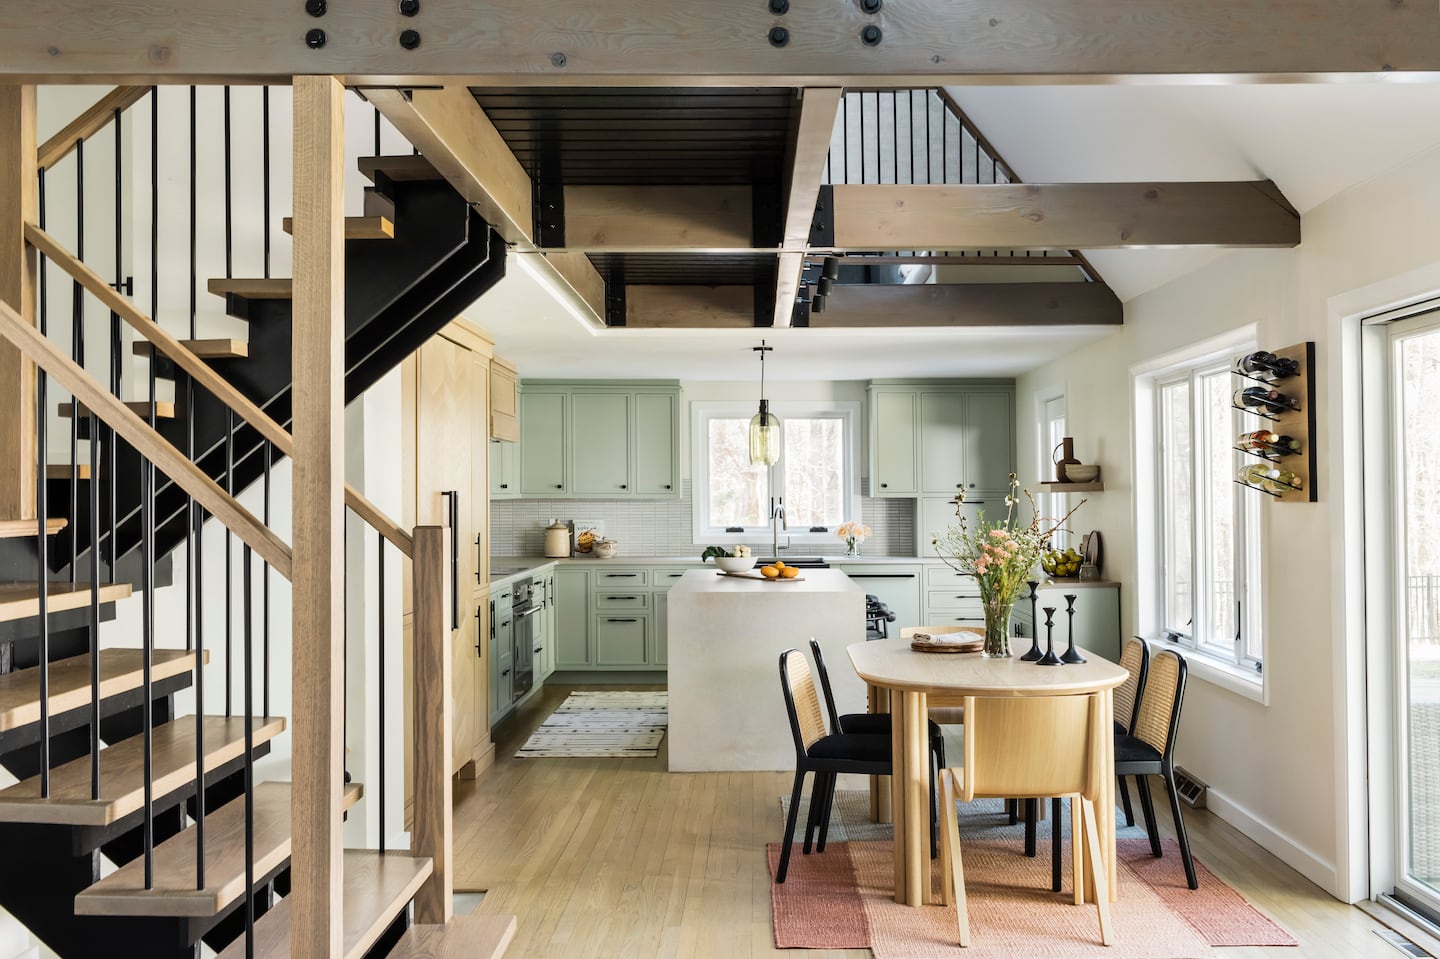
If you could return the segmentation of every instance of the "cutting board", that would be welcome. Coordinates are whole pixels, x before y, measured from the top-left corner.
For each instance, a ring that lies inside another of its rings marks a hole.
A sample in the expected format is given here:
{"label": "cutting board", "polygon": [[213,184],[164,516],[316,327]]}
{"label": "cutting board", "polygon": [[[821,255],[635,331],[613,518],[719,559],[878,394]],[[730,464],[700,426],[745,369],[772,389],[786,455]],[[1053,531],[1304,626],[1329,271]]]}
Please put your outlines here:
{"label": "cutting board", "polygon": [[723,571],[719,571],[716,575],[756,580],[764,582],[780,582],[784,583],[805,581],[803,576],[798,576],[786,579],[782,577],[770,578],[763,576],[762,574],[750,572],[732,573]]}

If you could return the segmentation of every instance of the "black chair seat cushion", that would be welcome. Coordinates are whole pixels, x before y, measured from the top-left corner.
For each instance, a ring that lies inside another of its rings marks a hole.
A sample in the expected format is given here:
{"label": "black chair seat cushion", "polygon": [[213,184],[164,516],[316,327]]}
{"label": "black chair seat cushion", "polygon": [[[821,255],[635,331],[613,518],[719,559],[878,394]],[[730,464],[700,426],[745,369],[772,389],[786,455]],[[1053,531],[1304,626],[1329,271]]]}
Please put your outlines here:
{"label": "black chair seat cushion", "polygon": [[1116,735],[1115,740],[1115,762],[1117,766],[1128,763],[1150,763],[1158,766],[1161,760],[1161,753],[1153,747],[1138,738],[1127,735]]}
{"label": "black chair seat cushion", "polygon": [[[848,734],[877,734],[890,735],[892,727],[891,713],[856,713],[842,715],[839,719],[840,730]],[[929,735],[933,738],[941,736],[940,726],[931,720],[929,726]]]}
{"label": "black chair seat cushion", "polygon": [[849,760],[870,763],[891,763],[891,740],[890,735],[841,733],[826,736],[813,743],[806,752],[811,759]]}

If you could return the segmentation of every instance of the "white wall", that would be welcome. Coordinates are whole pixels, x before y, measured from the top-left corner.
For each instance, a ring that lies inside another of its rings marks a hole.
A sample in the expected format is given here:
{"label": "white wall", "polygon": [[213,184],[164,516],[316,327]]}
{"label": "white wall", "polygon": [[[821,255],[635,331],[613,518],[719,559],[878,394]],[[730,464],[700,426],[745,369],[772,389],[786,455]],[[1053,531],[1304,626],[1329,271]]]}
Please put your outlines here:
{"label": "white wall", "polygon": [[1051,475],[1038,450],[1037,403],[1057,391],[1067,395],[1068,428],[1081,460],[1102,464],[1106,489],[1091,495],[1074,522],[1077,529],[1100,529],[1106,535],[1108,576],[1126,583],[1123,627],[1128,634],[1155,627],[1138,619],[1138,592],[1154,587],[1152,572],[1137,568],[1135,509],[1137,484],[1149,484],[1148,465],[1133,462],[1132,367],[1253,323],[1262,348],[1313,340],[1317,343],[1318,504],[1264,503],[1261,553],[1265,571],[1268,704],[1261,704],[1192,676],[1177,754],[1181,763],[1212,786],[1212,809],[1328,890],[1347,901],[1369,894],[1363,843],[1364,830],[1361,678],[1356,654],[1365,640],[1359,626],[1359,498],[1351,455],[1358,438],[1355,319],[1342,317],[1434,291],[1424,280],[1390,279],[1440,265],[1440,152],[1432,151],[1337,196],[1303,217],[1303,244],[1295,251],[1237,251],[1126,304],[1126,324],[1117,334],[1020,378],[1017,392],[1020,474],[1028,482]]}

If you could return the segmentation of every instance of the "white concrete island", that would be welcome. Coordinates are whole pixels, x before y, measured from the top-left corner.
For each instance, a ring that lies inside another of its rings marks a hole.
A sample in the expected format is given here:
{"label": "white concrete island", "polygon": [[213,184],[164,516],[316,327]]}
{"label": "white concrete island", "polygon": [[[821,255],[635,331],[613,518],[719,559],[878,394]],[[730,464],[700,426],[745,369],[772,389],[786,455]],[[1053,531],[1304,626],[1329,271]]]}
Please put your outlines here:
{"label": "white concrete island", "polygon": [[719,575],[709,568],[689,571],[669,590],[668,610],[669,766],[670,771],[769,771],[794,769],[795,751],[782,696],[778,666],[780,653],[791,647],[804,650],[808,659],[810,637],[820,641],[840,713],[865,711],[865,687],[848,662],[847,646],[865,639],[865,591],[839,569],[802,569],[796,581],[774,582]]}

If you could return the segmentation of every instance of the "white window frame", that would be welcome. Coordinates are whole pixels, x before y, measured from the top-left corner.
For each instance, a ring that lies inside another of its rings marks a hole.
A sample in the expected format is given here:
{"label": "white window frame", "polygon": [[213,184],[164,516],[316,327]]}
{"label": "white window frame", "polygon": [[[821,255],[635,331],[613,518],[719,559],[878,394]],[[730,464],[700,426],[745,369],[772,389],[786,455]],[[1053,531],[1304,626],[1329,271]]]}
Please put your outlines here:
{"label": "white window frame", "polygon": [[[1057,477],[1054,462],[1054,444],[1050,429],[1052,424],[1051,405],[1059,403],[1062,419],[1068,428],[1068,404],[1066,394],[1061,392],[1041,396],[1036,399],[1037,418],[1038,460],[1042,482],[1048,482]],[[1036,498],[1042,516],[1055,519],[1063,517],[1069,509],[1069,494],[1062,492],[1044,492]],[[1054,538],[1054,545],[1059,548],[1072,547],[1079,549],[1079,539],[1072,536],[1069,522],[1059,530]]]}
{"label": "white window frame", "polygon": [[[1268,678],[1263,669],[1266,653],[1261,600],[1263,594],[1261,493],[1246,491],[1232,500],[1236,533],[1235,573],[1236,594],[1241,604],[1239,639],[1232,643],[1213,642],[1207,604],[1201,601],[1210,594],[1209,515],[1207,467],[1212,456],[1227,456],[1237,472],[1250,458],[1232,448],[1235,435],[1264,427],[1262,420],[1238,410],[1232,418],[1233,436],[1209,437],[1201,410],[1203,376],[1228,368],[1232,356],[1256,349],[1253,339],[1239,339],[1224,337],[1224,343],[1136,374],[1135,444],[1138,481],[1150,487],[1150,496],[1137,498],[1137,523],[1141,540],[1141,630],[1161,644],[1175,647],[1186,655],[1196,676],[1263,703],[1268,699]],[[1164,453],[1161,406],[1162,386],[1183,381],[1190,383],[1191,475],[1191,511],[1192,615],[1187,629],[1176,629],[1165,623],[1165,579],[1161,563],[1167,506],[1162,471]],[[1151,582],[1143,582],[1148,568]]]}
{"label": "white window frame", "polygon": [[[772,540],[771,526],[746,527],[744,533],[726,532],[726,527],[708,525],[709,461],[706,440],[710,418],[742,418],[748,421],[757,410],[755,402],[696,402],[691,405],[691,442],[693,487],[692,506],[693,535],[696,544],[730,545],[740,543],[769,547]],[[842,420],[844,441],[843,498],[847,513],[841,522],[858,521],[861,517],[859,470],[860,441],[859,437],[860,403],[839,401],[818,403],[770,401],[769,409],[783,423],[789,418],[834,418]],[[839,553],[844,546],[832,526],[823,533],[813,533],[793,527],[780,533],[781,544],[828,547],[830,553]],[[782,446],[781,458],[770,470],[770,489],[784,489],[785,454]]]}

